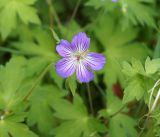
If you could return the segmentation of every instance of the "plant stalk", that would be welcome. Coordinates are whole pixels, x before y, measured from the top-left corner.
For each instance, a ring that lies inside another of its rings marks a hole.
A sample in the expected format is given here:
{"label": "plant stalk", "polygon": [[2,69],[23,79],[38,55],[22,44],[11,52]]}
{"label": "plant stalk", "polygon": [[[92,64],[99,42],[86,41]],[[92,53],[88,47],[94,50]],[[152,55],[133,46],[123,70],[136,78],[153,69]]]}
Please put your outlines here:
{"label": "plant stalk", "polygon": [[94,116],[94,112],[92,100],[91,92],[90,87],[88,82],[87,84],[87,90],[89,102],[91,112]]}

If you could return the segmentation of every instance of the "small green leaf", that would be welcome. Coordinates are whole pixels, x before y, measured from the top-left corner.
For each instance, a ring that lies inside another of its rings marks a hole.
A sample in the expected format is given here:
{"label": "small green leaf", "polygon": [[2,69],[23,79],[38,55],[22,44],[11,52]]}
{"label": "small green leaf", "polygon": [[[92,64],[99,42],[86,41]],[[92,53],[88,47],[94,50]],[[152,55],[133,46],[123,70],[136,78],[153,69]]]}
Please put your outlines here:
{"label": "small green leaf", "polygon": [[72,76],[68,78],[67,81],[69,87],[71,91],[73,96],[75,95],[77,87],[76,77],[74,76]]}
{"label": "small green leaf", "polygon": [[61,42],[60,41],[60,39],[57,34],[54,30],[55,29],[50,28],[51,32],[52,32],[53,36],[57,43]]}

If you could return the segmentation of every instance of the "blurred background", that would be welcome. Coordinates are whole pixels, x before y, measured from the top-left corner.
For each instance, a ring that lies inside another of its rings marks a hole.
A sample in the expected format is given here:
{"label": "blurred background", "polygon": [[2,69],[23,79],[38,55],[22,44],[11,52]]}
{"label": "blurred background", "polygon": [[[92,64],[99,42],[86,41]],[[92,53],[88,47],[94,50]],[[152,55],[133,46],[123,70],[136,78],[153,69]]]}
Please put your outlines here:
{"label": "blurred background", "polygon": [[[159,33],[160,17],[160,0],[0,0],[0,91],[1,95],[0,100],[0,137],[82,137],[160,137],[160,112],[158,108],[150,117],[146,115],[150,110],[149,105],[153,103],[158,94],[159,84],[155,85],[160,77],[160,37]],[[60,58],[55,49],[60,39],[65,39],[71,42],[73,36],[79,32],[85,32],[91,39],[90,51],[102,53],[106,56],[106,65],[101,71],[95,72],[95,78],[89,85],[88,89],[86,85],[78,82],[75,77],[64,79],[56,74],[54,65]],[[156,90],[152,97],[150,94],[150,89]],[[87,89],[90,93],[89,95]]]}

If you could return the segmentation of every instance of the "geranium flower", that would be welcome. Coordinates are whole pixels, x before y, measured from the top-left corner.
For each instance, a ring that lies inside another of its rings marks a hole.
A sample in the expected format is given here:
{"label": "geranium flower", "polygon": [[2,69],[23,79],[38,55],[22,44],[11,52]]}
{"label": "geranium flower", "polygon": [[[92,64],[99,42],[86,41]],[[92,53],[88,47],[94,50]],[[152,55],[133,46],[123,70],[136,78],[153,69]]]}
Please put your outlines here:
{"label": "geranium flower", "polygon": [[117,2],[119,0],[112,0],[112,2]]}
{"label": "geranium flower", "polygon": [[70,43],[66,40],[61,40],[59,44],[57,45],[56,49],[59,54],[59,55],[63,57],[60,61],[56,63],[56,71],[61,77],[65,78],[69,77],[74,74],[75,71],[78,79],[81,83],[87,83],[94,79],[93,70],[98,70],[102,69],[106,61],[104,55],[92,52],[89,52],[88,47],[89,49],[90,42],[90,38],[88,38],[84,32],[80,32],[74,36],[71,43]]}

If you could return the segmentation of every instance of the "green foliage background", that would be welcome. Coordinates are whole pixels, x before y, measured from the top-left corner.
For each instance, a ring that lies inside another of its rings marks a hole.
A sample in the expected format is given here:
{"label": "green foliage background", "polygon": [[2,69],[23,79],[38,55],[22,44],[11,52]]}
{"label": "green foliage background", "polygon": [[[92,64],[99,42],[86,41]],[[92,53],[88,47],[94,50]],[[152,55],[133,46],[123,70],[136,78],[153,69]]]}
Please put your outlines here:
{"label": "green foliage background", "polygon": [[[159,31],[160,11],[160,0],[117,0],[117,3],[110,0],[0,0],[0,96],[0,137],[160,137],[160,104],[159,100],[160,96],[160,35]],[[105,67],[100,71],[95,73],[95,79],[87,85],[79,83],[74,76],[67,79],[63,79],[55,73],[55,64],[60,58],[56,52],[55,49],[60,39],[67,39],[69,42],[75,34],[83,30],[91,39],[91,43],[90,50],[104,54],[107,61]],[[93,103],[93,110],[89,107]],[[91,101],[89,95],[89,91],[91,95]]]}

